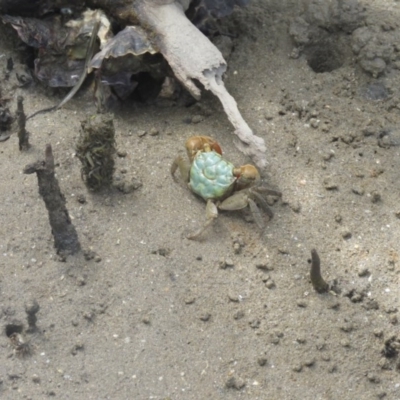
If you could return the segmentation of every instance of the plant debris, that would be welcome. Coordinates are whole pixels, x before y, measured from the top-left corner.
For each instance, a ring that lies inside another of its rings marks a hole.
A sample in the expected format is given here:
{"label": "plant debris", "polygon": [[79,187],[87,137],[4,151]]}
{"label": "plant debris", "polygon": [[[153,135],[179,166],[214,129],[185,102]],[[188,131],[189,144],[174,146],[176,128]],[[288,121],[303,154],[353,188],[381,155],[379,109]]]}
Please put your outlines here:
{"label": "plant debris", "polygon": [[81,132],[76,147],[76,152],[77,156],[82,163],[81,174],[83,180],[89,189],[95,191],[112,184],[114,169],[114,155],[116,151],[115,146],[115,133],[112,116],[108,115],[104,116],[98,114],[97,116],[89,118],[81,123]]}

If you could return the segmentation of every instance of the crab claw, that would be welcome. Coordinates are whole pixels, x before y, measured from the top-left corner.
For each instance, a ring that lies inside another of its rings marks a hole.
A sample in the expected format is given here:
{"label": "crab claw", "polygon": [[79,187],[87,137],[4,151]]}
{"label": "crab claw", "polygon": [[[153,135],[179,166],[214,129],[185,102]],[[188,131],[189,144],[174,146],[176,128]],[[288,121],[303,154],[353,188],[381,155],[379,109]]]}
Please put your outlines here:
{"label": "crab claw", "polygon": [[237,184],[238,184],[240,188],[244,188],[248,187],[252,185],[256,182],[260,180],[260,175],[256,167],[252,165],[248,164],[234,169],[233,173],[237,178]]}
{"label": "crab claw", "polygon": [[194,158],[198,151],[214,151],[221,155],[222,155],[222,151],[220,146],[217,141],[212,138],[208,136],[193,136],[186,140],[186,144],[185,144],[188,156],[191,162],[192,162]]}

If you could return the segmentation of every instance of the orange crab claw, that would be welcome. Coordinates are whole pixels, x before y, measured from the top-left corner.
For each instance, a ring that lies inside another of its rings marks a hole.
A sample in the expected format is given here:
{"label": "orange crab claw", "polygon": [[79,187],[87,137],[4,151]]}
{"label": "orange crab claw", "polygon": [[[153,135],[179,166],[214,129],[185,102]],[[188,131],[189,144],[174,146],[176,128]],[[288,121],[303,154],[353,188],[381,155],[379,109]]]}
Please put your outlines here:
{"label": "orange crab claw", "polygon": [[220,146],[216,140],[208,136],[193,136],[186,140],[186,144],[185,144],[188,156],[191,162],[192,162],[194,158],[198,151],[214,151],[222,155],[222,151]]}
{"label": "orange crab claw", "polygon": [[248,164],[247,164],[237,168],[234,168],[233,173],[237,178],[237,182],[238,188],[239,190],[248,187],[252,185],[259,180],[260,180],[260,175],[256,167],[252,165]]}

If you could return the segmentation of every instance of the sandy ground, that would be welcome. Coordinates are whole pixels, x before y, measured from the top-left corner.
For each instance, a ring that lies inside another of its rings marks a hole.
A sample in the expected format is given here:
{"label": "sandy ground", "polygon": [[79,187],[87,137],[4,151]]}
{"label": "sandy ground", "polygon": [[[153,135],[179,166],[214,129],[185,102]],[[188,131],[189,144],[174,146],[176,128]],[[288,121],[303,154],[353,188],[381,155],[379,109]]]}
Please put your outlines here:
{"label": "sandy ground", "polygon": [[[205,222],[205,204],[181,184],[173,182],[168,170],[176,154],[183,152],[185,139],[193,135],[211,135],[219,140],[226,158],[238,165],[249,162],[233,145],[232,129],[218,101],[206,92],[199,106],[162,106],[127,102],[114,116],[117,146],[116,175],[142,181],[143,187],[125,195],[114,189],[95,194],[88,191],[81,179],[79,161],[74,155],[81,121],[96,112],[91,93],[82,94],[53,114],[39,115],[27,123],[32,148],[20,153],[16,133],[0,145],[0,304],[0,393],[2,399],[239,399],[400,399],[399,263],[400,223],[399,153],[400,139],[400,3],[392,0],[360,1],[366,12],[348,0],[340,10],[337,2],[253,1],[250,6],[229,17],[225,24],[238,32],[225,81],[250,126],[267,141],[269,165],[262,173],[269,185],[282,191],[283,197],[272,206],[275,215],[262,234],[247,212],[222,213],[215,224],[196,242],[184,237]],[[90,261],[78,255],[61,262],[56,255],[44,203],[39,196],[36,175],[23,175],[23,166],[43,157],[45,144],[51,143],[57,164],[57,176],[83,248],[92,250],[98,255]],[[64,93],[50,93],[38,84],[18,89],[14,70],[5,81],[6,59],[13,56],[18,67],[18,54],[10,42],[0,35],[0,50],[2,97],[13,97],[7,105],[14,114],[17,95],[24,95],[26,113],[58,103]],[[36,332],[23,332],[33,354],[23,357],[7,335],[21,322],[28,328],[24,305],[34,299],[39,303]],[[324,279],[333,284],[337,293],[317,294],[309,281],[310,249],[319,251]]]}

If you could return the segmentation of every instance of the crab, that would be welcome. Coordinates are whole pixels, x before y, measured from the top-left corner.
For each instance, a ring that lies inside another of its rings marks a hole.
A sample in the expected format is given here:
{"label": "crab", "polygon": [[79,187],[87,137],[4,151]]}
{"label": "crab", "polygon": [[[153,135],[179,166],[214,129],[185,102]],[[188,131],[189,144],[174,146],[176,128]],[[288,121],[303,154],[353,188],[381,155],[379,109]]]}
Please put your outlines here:
{"label": "crab", "polygon": [[186,142],[186,148],[188,160],[181,156],[177,156],[171,166],[171,174],[175,180],[175,172],[179,169],[181,176],[188,184],[190,190],[207,201],[206,210],[206,222],[201,228],[187,236],[188,239],[197,239],[218,216],[218,209],[228,211],[240,210],[249,207],[256,223],[261,230],[265,227],[259,205],[271,220],[274,214],[261,194],[280,197],[281,193],[259,185],[260,181],[260,175],[256,167],[249,164],[237,167],[222,157],[222,149],[216,140],[208,136],[192,136]]}

